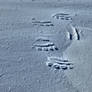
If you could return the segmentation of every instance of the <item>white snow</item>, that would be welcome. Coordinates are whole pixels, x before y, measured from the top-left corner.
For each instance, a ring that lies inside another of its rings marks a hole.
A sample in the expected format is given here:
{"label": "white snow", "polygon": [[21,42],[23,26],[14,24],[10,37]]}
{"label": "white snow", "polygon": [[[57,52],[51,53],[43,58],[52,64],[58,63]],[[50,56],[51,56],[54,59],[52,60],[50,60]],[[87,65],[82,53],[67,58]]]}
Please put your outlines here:
{"label": "white snow", "polygon": [[[49,1],[45,0],[34,0],[30,1],[28,0],[27,1],[23,0],[10,0],[4,1],[6,0],[0,0],[0,92],[91,92],[92,88],[92,62],[91,64],[92,58],[92,26],[91,28],[92,22],[92,7],[91,0],[76,0],[75,2],[71,0],[64,0],[66,1],[58,0]],[[53,17],[53,15],[58,14],[60,13],[64,13],[68,15],[66,16],[63,15],[59,18]],[[32,22],[36,20],[41,22],[34,24]],[[68,65],[72,65],[71,69],[66,69],[70,66]],[[51,24],[46,24],[48,20]],[[61,66],[60,67],[60,68],[56,66],[56,68],[55,65]],[[42,51],[37,50],[40,48]],[[62,66],[61,63],[65,63]]]}

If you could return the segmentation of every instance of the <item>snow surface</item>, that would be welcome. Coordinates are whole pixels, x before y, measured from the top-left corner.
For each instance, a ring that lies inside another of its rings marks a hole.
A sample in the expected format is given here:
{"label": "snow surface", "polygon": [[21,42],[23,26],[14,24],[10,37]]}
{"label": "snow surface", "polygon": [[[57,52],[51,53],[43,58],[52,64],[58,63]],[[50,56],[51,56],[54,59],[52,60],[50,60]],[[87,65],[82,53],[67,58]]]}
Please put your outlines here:
{"label": "snow surface", "polygon": [[6,0],[0,0],[0,92],[91,92],[92,90],[92,62],[91,64],[92,56],[92,22],[92,7],[91,0],[76,0],[75,2],[71,0],[65,0],[64,2],[61,0],[55,0],[51,1],[43,0],[44,1],[39,0],[39,1],[35,0],[29,1],[19,0],[13,1],[15,0],[10,0],[4,1]]}

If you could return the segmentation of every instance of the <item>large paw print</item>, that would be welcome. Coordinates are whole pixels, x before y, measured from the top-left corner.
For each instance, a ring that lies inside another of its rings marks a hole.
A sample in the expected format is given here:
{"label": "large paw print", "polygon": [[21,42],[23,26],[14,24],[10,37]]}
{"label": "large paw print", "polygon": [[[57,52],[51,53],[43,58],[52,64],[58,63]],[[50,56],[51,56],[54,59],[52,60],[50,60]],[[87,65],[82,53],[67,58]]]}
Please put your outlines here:
{"label": "large paw print", "polygon": [[39,38],[33,43],[32,48],[33,48],[38,51],[57,51],[58,49],[58,47],[52,42],[48,39],[43,38]]}
{"label": "large paw print", "polygon": [[51,26],[55,26],[54,25],[51,21],[38,21],[36,20],[31,23],[35,26],[49,26],[47,27]]}
{"label": "large paw print", "polygon": [[58,70],[62,69],[63,70],[73,69],[74,67],[73,63],[67,60],[64,60],[60,58],[56,57],[48,57],[48,59],[46,63],[47,66],[54,69]]}
{"label": "large paw print", "polygon": [[51,16],[53,17],[53,18],[61,20],[72,20],[72,16],[70,14],[66,13],[57,13]]}

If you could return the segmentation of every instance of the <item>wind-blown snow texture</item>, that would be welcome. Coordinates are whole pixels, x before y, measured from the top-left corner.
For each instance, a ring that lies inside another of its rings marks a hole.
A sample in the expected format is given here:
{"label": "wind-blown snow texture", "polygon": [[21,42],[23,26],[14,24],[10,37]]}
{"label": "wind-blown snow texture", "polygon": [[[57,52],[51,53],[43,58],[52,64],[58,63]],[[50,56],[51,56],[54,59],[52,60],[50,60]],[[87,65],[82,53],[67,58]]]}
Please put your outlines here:
{"label": "wind-blown snow texture", "polygon": [[92,5],[92,1],[90,0],[75,0],[75,2],[71,0],[55,0],[51,1],[43,0],[10,0],[4,1],[6,0],[0,0],[0,92],[91,92],[92,90],[92,62],[91,64],[92,58]]}

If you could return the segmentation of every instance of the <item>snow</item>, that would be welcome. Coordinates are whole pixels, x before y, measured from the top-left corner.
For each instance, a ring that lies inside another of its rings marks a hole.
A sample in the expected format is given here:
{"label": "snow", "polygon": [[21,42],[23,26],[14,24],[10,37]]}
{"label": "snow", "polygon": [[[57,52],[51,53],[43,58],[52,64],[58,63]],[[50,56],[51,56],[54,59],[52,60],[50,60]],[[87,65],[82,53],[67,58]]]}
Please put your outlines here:
{"label": "snow", "polygon": [[[37,1],[37,0],[32,1],[26,0],[28,1],[21,0],[13,1],[9,0],[5,2],[1,0],[0,3],[0,92],[91,92],[92,88],[92,81],[91,83],[92,77],[92,71],[91,73],[92,67],[92,62],[91,64],[92,56],[92,51],[91,47],[92,43],[92,26],[91,28],[92,20],[92,14],[91,10],[92,10],[91,4],[91,0],[87,1],[88,0],[81,0],[80,4],[80,0],[76,0],[75,3],[71,0],[66,0],[63,2],[60,0],[46,1],[48,0],[40,1],[42,0]],[[52,17],[55,15],[57,17]],[[56,15],[60,14],[60,16]]]}

